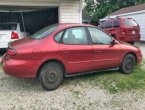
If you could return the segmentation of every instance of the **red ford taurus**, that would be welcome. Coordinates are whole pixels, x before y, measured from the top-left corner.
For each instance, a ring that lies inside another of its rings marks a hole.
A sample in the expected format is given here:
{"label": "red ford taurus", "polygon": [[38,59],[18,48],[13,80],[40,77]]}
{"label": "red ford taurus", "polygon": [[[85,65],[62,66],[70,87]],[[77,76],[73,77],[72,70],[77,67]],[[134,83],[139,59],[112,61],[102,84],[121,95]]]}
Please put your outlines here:
{"label": "red ford taurus", "polygon": [[7,53],[3,56],[2,63],[3,68],[5,73],[16,77],[27,78],[34,78],[39,77],[40,83],[41,81],[42,86],[49,90],[56,89],[63,81],[64,77],[69,76],[75,75],[82,74],[94,71],[110,69],[117,68],[119,67],[122,72],[126,74],[130,73],[134,70],[134,66],[141,62],[142,56],[140,49],[134,46],[129,45],[129,44],[112,39],[111,37],[104,32],[94,26],[82,24],[58,24],[56,25],[52,25],[45,28],[26,38],[10,43],[8,49]]}

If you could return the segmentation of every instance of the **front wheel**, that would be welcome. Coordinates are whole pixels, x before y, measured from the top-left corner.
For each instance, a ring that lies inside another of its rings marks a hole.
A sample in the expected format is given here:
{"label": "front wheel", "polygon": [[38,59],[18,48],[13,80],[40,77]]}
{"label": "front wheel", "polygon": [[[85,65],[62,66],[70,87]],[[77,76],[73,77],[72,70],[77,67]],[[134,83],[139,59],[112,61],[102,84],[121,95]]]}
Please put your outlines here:
{"label": "front wheel", "polygon": [[121,72],[126,73],[124,74],[129,74],[133,72],[135,65],[135,57],[131,54],[127,54],[129,55],[126,55],[120,67]]}
{"label": "front wheel", "polygon": [[40,71],[39,78],[39,80],[41,84],[45,89],[49,90],[53,90],[59,87],[60,83],[61,84],[63,80],[63,69],[61,65],[59,63],[55,62],[51,62],[49,63],[45,63],[47,64],[43,65]]}

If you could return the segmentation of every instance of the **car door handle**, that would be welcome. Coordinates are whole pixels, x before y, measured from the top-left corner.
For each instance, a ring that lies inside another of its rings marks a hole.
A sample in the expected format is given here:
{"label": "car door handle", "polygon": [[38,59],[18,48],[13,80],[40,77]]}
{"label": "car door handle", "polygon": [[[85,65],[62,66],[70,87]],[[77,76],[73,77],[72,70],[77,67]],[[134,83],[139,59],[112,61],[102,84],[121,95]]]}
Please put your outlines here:
{"label": "car door handle", "polygon": [[95,50],[95,52],[100,53],[102,51],[100,50]]}
{"label": "car door handle", "polygon": [[70,52],[68,51],[63,51],[64,54],[68,54]]}

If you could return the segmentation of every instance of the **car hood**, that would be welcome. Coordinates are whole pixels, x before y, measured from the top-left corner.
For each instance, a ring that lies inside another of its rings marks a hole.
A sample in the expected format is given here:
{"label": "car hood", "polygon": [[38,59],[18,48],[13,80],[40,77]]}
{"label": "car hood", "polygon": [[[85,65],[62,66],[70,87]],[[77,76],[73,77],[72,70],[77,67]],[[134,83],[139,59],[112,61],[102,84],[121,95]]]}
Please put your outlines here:
{"label": "car hood", "polygon": [[125,45],[131,46],[136,48],[140,48],[138,46],[132,45],[128,43],[122,41],[118,41],[120,44]]}

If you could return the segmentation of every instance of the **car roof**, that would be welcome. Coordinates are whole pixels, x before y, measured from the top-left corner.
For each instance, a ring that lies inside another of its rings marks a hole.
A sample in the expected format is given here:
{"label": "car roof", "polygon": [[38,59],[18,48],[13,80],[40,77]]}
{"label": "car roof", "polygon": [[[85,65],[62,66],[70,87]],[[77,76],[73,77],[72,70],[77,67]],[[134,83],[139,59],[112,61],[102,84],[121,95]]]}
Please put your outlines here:
{"label": "car roof", "polygon": [[58,24],[59,28],[65,28],[78,27],[82,27],[80,26],[85,27],[95,27],[95,26],[88,24],[75,23],[62,23]]}
{"label": "car roof", "polygon": [[117,20],[134,20],[131,18],[113,18],[109,19],[104,21],[104,22]]}

